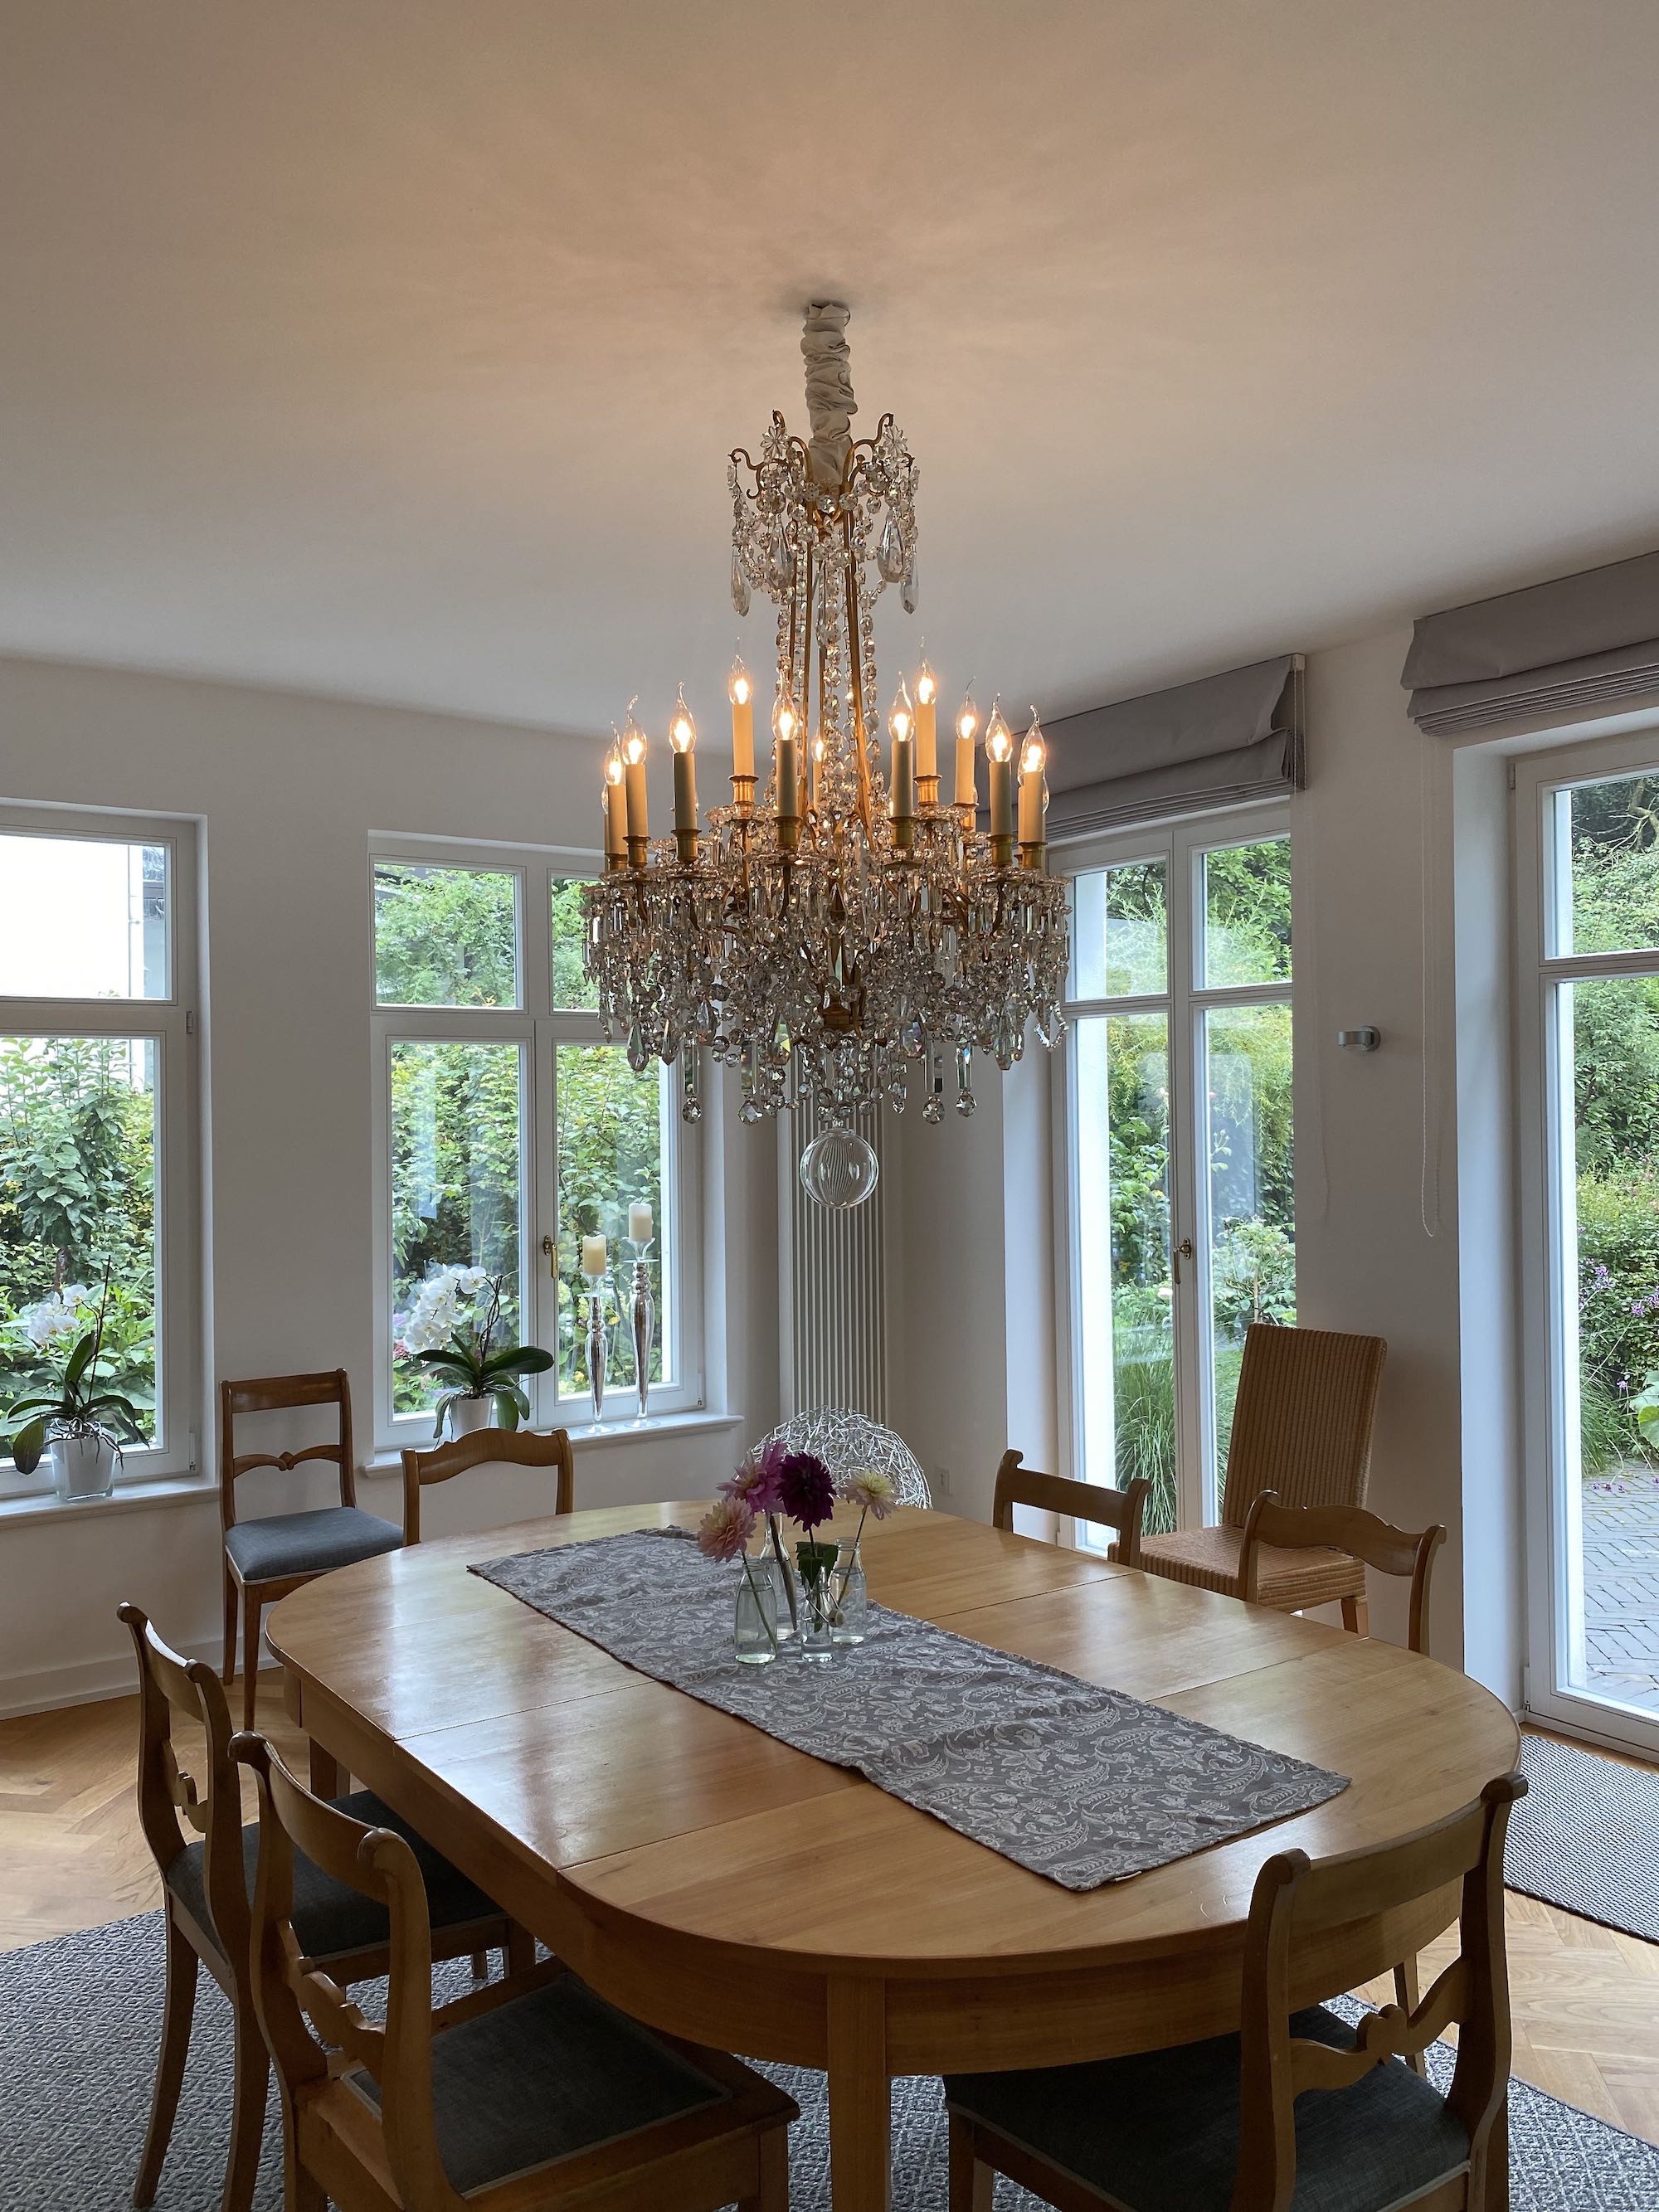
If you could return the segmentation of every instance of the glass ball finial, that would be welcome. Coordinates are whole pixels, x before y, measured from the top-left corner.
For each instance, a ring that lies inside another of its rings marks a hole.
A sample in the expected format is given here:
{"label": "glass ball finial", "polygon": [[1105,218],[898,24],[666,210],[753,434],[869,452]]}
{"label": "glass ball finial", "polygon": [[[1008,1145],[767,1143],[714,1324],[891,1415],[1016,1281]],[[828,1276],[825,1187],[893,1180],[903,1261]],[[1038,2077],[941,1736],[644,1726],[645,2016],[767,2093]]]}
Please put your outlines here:
{"label": "glass ball finial", "polygon": [[864,1203],[875,1190],[880,1172],[879,1159],[865,1137],[851,1128],[837,1125],[825,1130],[802,1152],[799,1171],[801,1186],[810,1198],[830,1210],[850,1210]]}

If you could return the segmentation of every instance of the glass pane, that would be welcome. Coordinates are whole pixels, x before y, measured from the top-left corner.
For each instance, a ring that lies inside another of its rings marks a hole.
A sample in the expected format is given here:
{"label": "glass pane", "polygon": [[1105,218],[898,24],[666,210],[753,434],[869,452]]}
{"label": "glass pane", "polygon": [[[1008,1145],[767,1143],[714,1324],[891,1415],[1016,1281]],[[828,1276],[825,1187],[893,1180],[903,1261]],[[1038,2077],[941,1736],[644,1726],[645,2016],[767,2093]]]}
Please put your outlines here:
{"label": "glass pane", "polygon": [[1218,848],[1203,854],[1203,919],[1197,988],[1212,988],[1279,981],[1291,977],[1291,878],[1289,837],[1278,837],[1250,844]]}
{"label": "glass pane", "polygon": [[574,1010],[597,1007],[597,989],[584,974],[583,956],[585,933],[580,898],[582,879],[554,879],[551,887],[551,946],[553,1005],[556,1010]]}
{"label": "glass pane", "polygon": [[1084,1018],[1075,1029],[1078,1075],[1079,1358],[1082,1396],[1083,1472],[1086,1480],[1118,1486],[1143,1474],[1152,1482],[1146,1526],[1157,1533],[1174,1528],[1176,1511],[1175,1379],[1170,1232],[1169,1043],[1167,1018],[1162,1014]]}
{"label": "glass pane", "polygon": [[607,1353],[607,1389],[631,1390],[635,1372],[629,1312],[633,1255],[625,1243],[633,1206],[649,1205],[656,1237],[647,1259],[659,1314],[649,1380],[660,1382],[672,1373],[670,1322],[661,1284],[672,1274],[662,1266],[665,1255],[663,1172],[665,1127],[664,1072],[655,1065],[635,1075],[621,1045],[558,1046],[556,1069],[559,1219],[559,1350],[561,1390],[579,1395],[589,1388],[586,1346],[586,1288],[581,1266],[583,1237],[599,1234],[607,1239],[607,1313],[617,1316]]}
{"label": "glass pane", "polygon": [[1079,875],[1075,881],[1074,935],[1074,996],[1085,1000],[1115,996],[1162,994],[1168,988],[1167,866],[1159,860],[1125,864]]}
{"label": "glass pane", "polygon": [[[96,1322],[104,1279],[110,1279],[95,1382],[130,1401],[147,1442],[160,1443],[157,1412],[156,1042],[151,1038],[0,1036],[0,1407],[58,1388],[67,1354]],[[0,1419],[0,1436],[7,1447],[24,1417]]]}
{"label": "glass pane", "polygon": [[1208,1010],[1204,1018],[1204,1070],[1210,1231],[1210,1396],[1212,1413],[1211,1463],[1215,1498],[1222,1493],[1244,1332],[1253,1321],[1294,1324],[1296,1306],[1292,1157],[1291,1011],[1288,1002]]}
{"label": "glass pane", "polygon": [[514,872],[428,866],[400,860],[377,860],[374,865],[377,1001],[386,1006],[517,1007],[520,1003],[517,955],[517,876]]}
{"label": "glass pane", "polygon": [[1553,953],[1559,956],[1659,947],[1659,775],[1642,775],[1581,786],[1553,794],[1558,866]]}
{"label": "glass pane", "polygon": [[168,848],[164,845],[0,832],[0,997],[161,999],[168,996]]}
{"label": "glass pane", "polygon": [[443,1391],[416,1361],[417,1352],[441,1348],[458,1328],[481,1326],[497,1292],[500,1303],[492,1336],[495,1348],[520,1341],[521,1047],[515,1042],[399,1042],[391,1046],[390,1077],[392,1173],[392,1316],[394,1412],[404,1413],[434,1405]]}
{"label": "glass pane", "polygon": [[1570,1685],[1605,1699],[1659,1714],[1659,977],[1601,979],[1560,988],[1560,1056],[1571,1088],[1558,1115],[1565,1281],[1561,1333],[1566,1352],[1566,1508]]}

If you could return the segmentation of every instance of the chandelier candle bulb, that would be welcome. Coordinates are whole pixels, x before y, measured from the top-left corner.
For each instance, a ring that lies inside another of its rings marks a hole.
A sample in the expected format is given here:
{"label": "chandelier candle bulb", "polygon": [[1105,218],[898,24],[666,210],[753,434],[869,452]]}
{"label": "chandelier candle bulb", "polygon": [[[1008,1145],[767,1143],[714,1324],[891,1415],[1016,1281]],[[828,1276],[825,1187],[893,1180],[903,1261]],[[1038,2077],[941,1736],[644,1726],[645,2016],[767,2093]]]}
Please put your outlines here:
{"label": "chandelier candle bulb", "polygon": [[989,830],[994,866],[1005,867],[1010,865],[1013,832],[1013,739],[999,705],[994,704],[986,740],[989,787]]}
{"label": "chandelier candle bulb", "polygon": [[670,726],[674,782],[675,830],[681,863],[690,865],[696,860],[698,828],[694,750],[696,738],[695,722],[685,702],[682,685]]}
{"label": "chandelier candle bulb", "polygon": [[734,659],[728,684],[728,694],[732,706],[733,780],[753,779],[755,772],[753,729],[753,683],[740,658]]}
{"label": "chandelier candle bulb", "polygon": [[630,706],[629,721],[623,733],[622,746],[627,804],[627,831],[630,864],[637,868],[647,865],[649,833],[646,768],[647,742],[643,732],[633,723]]}
{"label": "chandelier candle bulb", "polygon": [[605,764],[605,854],[607,868],[625,866],[627,855],[626,797],[623,784],[624,770],[618,744],[614,744]]}
{"label": "chandelier candle bulb", "polygon": [[1035,709],[1021,753],[1018,812],[1018,838],[1024,866],[1036,866],[1035,856],[1044,842],[1044,814],[1047,799],[1045,767],[1046,748]]}
{"label": "chandelier candle bulb", "polygon": [[957,805],[977,812],[978,802],[975,743],[979,718],[970,695],[964,699],[957,718],[954,799]]}
{"label": "chandelier candle bulb", "polygon": [[916,773],[922,787],[921,796],[925,804],[938,803],[938,769],[936,716],[938,687],[936,678],[924,656],[919,671],[916,689]]}

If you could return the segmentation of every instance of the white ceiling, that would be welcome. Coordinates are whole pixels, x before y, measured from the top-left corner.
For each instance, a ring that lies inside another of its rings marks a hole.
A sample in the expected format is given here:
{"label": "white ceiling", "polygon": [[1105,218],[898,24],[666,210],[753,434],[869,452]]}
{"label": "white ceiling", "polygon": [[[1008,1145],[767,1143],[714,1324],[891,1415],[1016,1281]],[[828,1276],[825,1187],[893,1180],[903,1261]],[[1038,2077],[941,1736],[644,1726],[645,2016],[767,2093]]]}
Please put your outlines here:
{"label": "white ceiling", "polygon": [[[799,304],[814,291],[848,298],[860,432],[891,407],[922,465],[920,620],[884,602],[878,635],[889,671],[921,631],[949,690],[969,676],[1054,714],[1177,676],[1339,636],[1659,542],[1659,410],[1656,406],[1659,6],[1638,0],[1047,0],[534,5],[507,0],[0,0],[0,651],[137,665],[596,729],[640,692],[642,715],[665,715],[678,678],[714,725],[732,647],[724,458],[778,406],[801,422]],[[769,623],[758,605],[741,631],[750,665],[766,665]]]}

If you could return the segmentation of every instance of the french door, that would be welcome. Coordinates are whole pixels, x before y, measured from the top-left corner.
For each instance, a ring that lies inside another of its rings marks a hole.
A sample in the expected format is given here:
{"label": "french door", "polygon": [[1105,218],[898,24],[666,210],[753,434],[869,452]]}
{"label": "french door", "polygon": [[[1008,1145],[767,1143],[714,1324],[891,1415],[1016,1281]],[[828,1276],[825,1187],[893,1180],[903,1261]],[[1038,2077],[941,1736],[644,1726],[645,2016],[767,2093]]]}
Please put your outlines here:
{"label": "french door", "polygon": [[1119,1486],[1139,1474],[1150,1478],[1149,1530],[1213,1520],[1223,1480],[1244,1330],[1255,1319],[1288,1323],[1296,1318],[1291,1103],[1291,851],[1284,816],[1253,808],[1249,815],[1118,838],[1088,849],[1074,868],[1073,949],[1064,1103],[1072,1470],[1084,1480]]}
{"label": "french door", "polygon": [[1527,1705],[1543,1717],[1652,1755],[1659,1750],[1659,732],[1517,763],[1515,798],[1518,1095],[1525,1266],[1528,1560]]}

